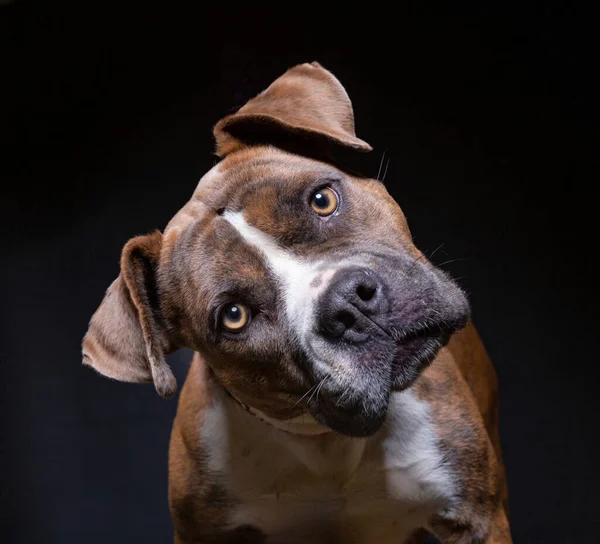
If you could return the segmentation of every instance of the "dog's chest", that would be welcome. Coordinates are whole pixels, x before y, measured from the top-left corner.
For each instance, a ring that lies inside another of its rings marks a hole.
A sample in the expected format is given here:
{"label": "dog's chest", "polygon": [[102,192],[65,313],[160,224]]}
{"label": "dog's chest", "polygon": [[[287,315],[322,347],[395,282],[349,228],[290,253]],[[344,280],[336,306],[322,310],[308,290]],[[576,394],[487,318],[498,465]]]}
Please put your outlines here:
{"label": "dog's chest", "polygon": [[394,395],[386,425],[377,435],[368,439],[327,438],[297,439],[268,428],[261,422],[246,429],[241,435],[242,440],[232,439],[228,440],[228,465],[225,469],[230,489],[238,500],[230,519],[231,527],[248,524],[258,528],[271,537],[272,542],[362,542],[400,543],[417,527],[423,526],[431,513],[444,505],[453,493],[453,482],[441,459],[434,430],[426,405],[408,392]]}

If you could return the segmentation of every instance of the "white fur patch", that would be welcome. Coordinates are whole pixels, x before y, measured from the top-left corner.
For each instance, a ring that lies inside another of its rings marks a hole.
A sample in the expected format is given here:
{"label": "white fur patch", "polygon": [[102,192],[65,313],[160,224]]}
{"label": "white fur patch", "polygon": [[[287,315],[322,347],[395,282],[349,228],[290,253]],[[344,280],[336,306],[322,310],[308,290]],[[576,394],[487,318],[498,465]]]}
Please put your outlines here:
{"label": "white fur patch", "polygon": [[387,474],[388,490],[398,498],[418,502],[451,498],[453,488],[451,476],[443,465],[433,424],[430,418],[429,407],[426,402],[418,399],[412,391],[408,391],[392,394],[388,416],[386,423],[389,433],[382,443],[383,461]]}
{"label": "white fur patch", "polygon": [[[457,489],[456,482],[443,464],[442,455],[437,446],[436,431],[428,404],[410,390],[392,395],[388,417],[383,428],[368,439],[356,439],[330,433],[319,438],[309,438],[278,432],[231,404],[228,412],[232,433],[228,451],[215,450],[213,454],[229,460],[225,470],[232,490],[242,501],[229,520],[230,527],[246,524],[255,525],[271,537],[282,536],[285,542],[311,542],[311,535],[296,534],[317,521],[348,529],[344,540],[362,544],[372,543],[393,544],[404,541],[415,528],[424,526],[432,513],[449,506]],[[247,456],[236,454],[243,446],[248,449]]]}
{"label": "white fur patch", "polygon": [[211,473],[222,473],[228,470],[226,453],[230,450],[228,429],[230,422],[226,409],[226,404],[223,393],[219,392],[219,401],[214,403],[212,407],[205,410],[202,414],[201,426],[203,436],[210,437],[211,443],[208,458],[208,466]]}
{"label": "white fur patch", "polygon": [[[233,212],[227,211],[222,215],[237,231],[247,243],[260,250],[264,257],[267,265],[278,281],[282,290],[287,318],[294,329],[302,340],[309,329],[312,312],[312,303],[327,284],[333,275],[334,271],[328,270],[324,262],[311,262],[301,259],[282,248],[273,238],[248,223],[241,212]],[[311,283],[319,277],[321,276],[318,288],[311,287]]]}

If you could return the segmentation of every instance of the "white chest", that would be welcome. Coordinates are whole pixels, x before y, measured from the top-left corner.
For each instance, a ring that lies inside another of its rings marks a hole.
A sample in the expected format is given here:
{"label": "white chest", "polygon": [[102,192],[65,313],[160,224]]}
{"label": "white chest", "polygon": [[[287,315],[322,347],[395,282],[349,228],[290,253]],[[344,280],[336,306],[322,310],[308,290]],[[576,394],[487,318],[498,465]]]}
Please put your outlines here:
{"label": "white chest", "polygon": [[368,439],[352,439],[336,436],[298,438],[270,428],[262,422],[250,420],[253,416],[236,412],[235,417],[244,417],[243,427],[230,420],[237,433],[229,433],[230,439],[220,442],[221,456],[212,452],[228,466],[218,467],[225,472],[231,490],[241,501],[230,521],[232,527],[244,524],[256,526],[271,537],[273,542],[289,543],[306,542],[400,543],[415,529],[424,525],[429,515],[446,504],[454,490],[454,482],[443,464],[426,404],[416,399],[411,392],[394,394],[386,424],[379,433]]}

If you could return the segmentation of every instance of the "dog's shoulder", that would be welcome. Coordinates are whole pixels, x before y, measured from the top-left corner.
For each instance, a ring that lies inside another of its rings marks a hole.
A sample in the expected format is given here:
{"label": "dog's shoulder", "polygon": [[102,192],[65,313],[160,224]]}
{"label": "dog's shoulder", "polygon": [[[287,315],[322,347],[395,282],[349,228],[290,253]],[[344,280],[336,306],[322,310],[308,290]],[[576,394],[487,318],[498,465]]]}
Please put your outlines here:
{"label": "dog's shoulder", "polygon": [[[497,380],[492,364],[474,327],[471,323],[464,329],[454,335],[447,346],[442,349],[432,364],[425,369],[412,388],[418,398],[425,399],[432,419],[437,444],[445,465],[458,484],[458,493],[462,500],[460,508],[454,510],[454,515],[468,519],[483,518],[486,511],[492,513],[498,508],[498,504],[507,502],[507,492],[498,432],[498,405]],[[472,510],[472,505],[478,505],[478,511]]]}
{"label": "dog's shoulder", "polygon": [[491,362],[473,325],[469,325],[454,335],[447,346],[441,350],[431,365],[424,370],[412,388],[417,398],[425,400],[435,424],[438,441],[444,449],[452,449],[457,456],[463,456],[470,452],[475,452],[483,459],[488,457],[487,449],[491,445],[498,457],[500,452],[495,431],[497,425],[498,400],[496,375]]}
{"label": "dog's shoulder", "polygon": [[[225,451],[225,445],[218,442],[226,439],[222,408],[219,401],[218,390],[209,368],[196,352],[180,395],[177,413],[172,430],[169,451],[169,499],[172,515],[177,532],[176,541],[186,542],[213,537],[224,532],[230,512],[237,502],[227,487],[224,467],[214,451]],[[249,532],[243,535],[247,542],[261,541],[260,531],[250,527],[235,529]]]}

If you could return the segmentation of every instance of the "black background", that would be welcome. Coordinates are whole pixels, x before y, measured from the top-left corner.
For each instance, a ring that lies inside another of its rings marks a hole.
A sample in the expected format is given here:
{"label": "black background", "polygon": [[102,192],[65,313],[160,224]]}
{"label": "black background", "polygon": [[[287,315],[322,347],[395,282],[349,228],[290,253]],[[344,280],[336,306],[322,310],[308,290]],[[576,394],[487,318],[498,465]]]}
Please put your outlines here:
{"label": "black background", "polygon": [[[211,126],[298,62],[317,60],[339,77],[354,102],[358,136],[373,144],[375,152],[355,159],[358,170],[375,177],[385,149],[386,185],[405,211],[419,247],[435,254],[432,260],[451,272],[470,294],[476,323],[498,370],[501,388],[501,429],[510,487],[515,542],[558,543],[598,541],[600,533],[597,421],[598,314],[592,261],[597,245],[596,204],[589,189],[595,178],[597,56],[592,15],[557,6],[471,13],[413,12],[371,3],[352,9],[350,2],[325,12],[326,6],[290,5],[279,13],[264,6],[207,5],[195,13],[168,5],[125,10],[122,5],[20,1],[0,8],[2,145],[1,358],[1,540],[20,543],[169,542],[172,529],[167,506],[167,444],[176,402],[161,401],[151,386],[116,384],[80,366],[80,343],[89,319],[118,270],[120,249],[130,236],[161,228],[190,196],[199,178],[214,164]],[[184,378],[190,353],[170,357],[179,380]]]}

